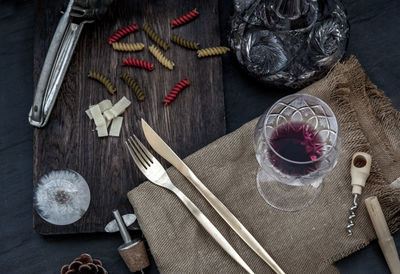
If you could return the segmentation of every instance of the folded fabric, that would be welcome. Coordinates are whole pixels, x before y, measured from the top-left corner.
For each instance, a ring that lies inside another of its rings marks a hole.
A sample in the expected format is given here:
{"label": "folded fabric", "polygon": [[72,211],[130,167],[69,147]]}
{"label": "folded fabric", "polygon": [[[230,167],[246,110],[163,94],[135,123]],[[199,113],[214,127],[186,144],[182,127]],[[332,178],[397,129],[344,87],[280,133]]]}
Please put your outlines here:
{"label": "folded fabric", "polygon": [[[184,160],[199,178],[231,211],[246,227],[284,270],[288,273],[331,273],[336,271],[332,263],[366,246],[375,236],[363,202],[357,211],[356,225],[353,230],[353,236],[349,238],[345,229],[352,201],[349,170],[352,154],[358,151],[370,152],[373,159],[372,170],[363,193],[362,200],[371,195],[377,195],[380,201],[392,233],[400,227],[400,181],[394,182],[400,175],[400,113],[392,108],[390,100],[368,78],[355,57],[349,59],[336,65],[326,77],[301,91],[319,97],[331,106],[337,117],[342,141],[342,149],[337,166],[325,177],[322,193],[314,204],[297,212],[284,212],[271,207],[265,202],[257,191],[256,174],[258,166],[253,147],[253,137],[256,120],[249,122],[234,132],[219,139],[188,157]],[[226,254],[198,223],[174,194],[149,182],[145,182],[129,192],[128,196],[157,265],[161,273],[244,273],[243,269]],[[256,273],[272,273],[271,269],[236,235],[197,191],[175,168],[171,167],[167,170],[172,182],[190,198],[214,224]]]}

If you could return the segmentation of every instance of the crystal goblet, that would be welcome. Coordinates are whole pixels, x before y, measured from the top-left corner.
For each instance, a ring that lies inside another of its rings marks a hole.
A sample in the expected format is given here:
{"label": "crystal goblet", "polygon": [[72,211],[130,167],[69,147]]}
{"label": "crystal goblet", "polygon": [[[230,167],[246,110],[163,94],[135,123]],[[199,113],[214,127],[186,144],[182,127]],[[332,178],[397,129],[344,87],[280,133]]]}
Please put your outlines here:
{"label": "crystal goblet", "polygon": [[287,211],[296,211],[311,205],[321,192],[323,177],[336,165],[340,149],[340,141],[336,117],[330,107],[319,98],[304,94],[293,94],[285,97],[276,102],[267,112],[262,115],[256,126],[254,140],[254,146],[258,162],[260,166],[257,175],[257,184],[259,192],[267,203],[276,208]]}

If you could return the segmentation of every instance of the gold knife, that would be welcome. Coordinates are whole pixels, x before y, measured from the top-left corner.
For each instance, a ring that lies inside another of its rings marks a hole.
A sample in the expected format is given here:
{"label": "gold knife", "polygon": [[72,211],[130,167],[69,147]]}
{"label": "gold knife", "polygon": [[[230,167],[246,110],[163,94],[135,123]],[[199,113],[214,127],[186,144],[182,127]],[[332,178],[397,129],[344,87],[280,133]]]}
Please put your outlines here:
{"label": "gold knife", "polygon": [[170,163],[188,179],[195,187],[224,220],[258,256],[264,260],[276,273],[284,274],[284,272],[269,254],[265,250],[251,234],[229,210],[196,176],[190,169],[174,152],[161,138],[142,118],[141,120],[144,134],[148,142],[156,152]]}

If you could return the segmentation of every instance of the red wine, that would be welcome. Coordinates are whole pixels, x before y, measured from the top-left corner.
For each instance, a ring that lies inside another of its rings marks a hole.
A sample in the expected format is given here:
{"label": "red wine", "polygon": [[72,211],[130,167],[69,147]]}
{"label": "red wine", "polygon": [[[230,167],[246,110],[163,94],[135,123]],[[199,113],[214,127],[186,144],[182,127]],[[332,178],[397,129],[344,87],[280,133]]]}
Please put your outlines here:
{"label": "red wine", "polygon": [[[268,151],[269,159],[273,166],[282,172],[289,175],[296,176],[301,176],[306,175],[318,169],[321,161],[316,161],[323,153],[323,142],[317,131],[308,124],[300,122],[291,122],[280,126],[274,130],[270,139],[270,147]],[[310,163],[293,163],[285,159],[298,162],[305,162],[314,161]]]}

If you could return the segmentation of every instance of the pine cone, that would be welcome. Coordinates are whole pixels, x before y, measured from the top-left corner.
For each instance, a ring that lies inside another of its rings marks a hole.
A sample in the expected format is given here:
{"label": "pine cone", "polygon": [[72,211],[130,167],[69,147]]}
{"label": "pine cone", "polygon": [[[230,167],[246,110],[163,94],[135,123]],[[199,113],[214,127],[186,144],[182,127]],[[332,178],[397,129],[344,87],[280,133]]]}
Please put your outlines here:
{"label": "pine cone", "polygon": [[92,259],[92,257],[88,254],[83,253],[79,258],[74,259],[74,261],[68,265],[64,265],[61,269],[60,273],[63,274],[106,274],[108,273],[104,267],[103,268],[102,263],[100,260],[96,259]]}

